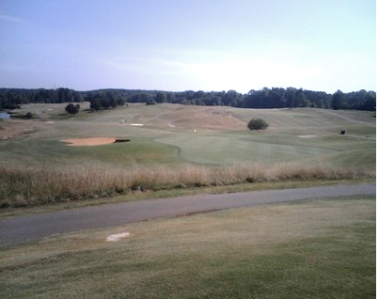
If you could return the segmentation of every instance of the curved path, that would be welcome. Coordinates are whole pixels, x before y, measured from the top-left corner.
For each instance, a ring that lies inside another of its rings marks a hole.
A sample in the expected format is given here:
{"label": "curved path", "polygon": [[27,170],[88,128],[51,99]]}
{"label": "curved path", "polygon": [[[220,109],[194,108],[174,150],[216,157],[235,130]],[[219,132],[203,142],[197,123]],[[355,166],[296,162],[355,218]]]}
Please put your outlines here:
{"label": "curved path", "polygon": [[327,187],[319,187],[296,189],[272,190],[227,194],[200,195],[166,199],[158,199],[81,208],[56,212],[26,216],[0,220],[0,246],[6,246],[40,239],[51,235],[98,228],[114,226],[135,222],[159,218],[181,216],[196,213],[267,204],[313,199],[320,199],[343,196],[376,195],[376,184],[361,184],[359,185],[342,185]]}

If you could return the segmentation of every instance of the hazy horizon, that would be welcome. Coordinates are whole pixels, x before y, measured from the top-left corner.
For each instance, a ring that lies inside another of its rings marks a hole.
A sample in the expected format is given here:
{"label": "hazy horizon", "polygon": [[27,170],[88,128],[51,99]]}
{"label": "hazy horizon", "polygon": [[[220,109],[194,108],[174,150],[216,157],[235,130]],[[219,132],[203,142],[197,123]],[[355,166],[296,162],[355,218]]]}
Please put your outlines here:
{"label": "hazy horizon", "polygon": [[243,93],[268,87],[292,87],[332,93],[338,90],[348,92],[362,90],[376,90],[376,12],[375,1],[367,0],[312,0],[308,1],[292,0],[283,1],[277,0],[258,1],[252,0],[218,1],[212,0],[204,1],[196,0],[181,2],[170,0],[160,0],[124,1],[120,0],[98,1],[37,0],[33,1],[3,0],[0,4],[0,88],[42,88],[51,89],[63,87],[81,91],[110,88],[175,91],[196,90],[212,91],[233,90]]}

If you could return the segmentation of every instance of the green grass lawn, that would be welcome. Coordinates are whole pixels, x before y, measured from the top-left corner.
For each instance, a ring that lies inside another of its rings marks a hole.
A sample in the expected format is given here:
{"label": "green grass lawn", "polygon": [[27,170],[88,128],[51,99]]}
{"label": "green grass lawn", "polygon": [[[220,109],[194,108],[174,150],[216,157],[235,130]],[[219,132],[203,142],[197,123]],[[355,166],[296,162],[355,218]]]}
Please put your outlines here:
{"label": "green grass lawn", "polygon": [[213,164],[218,165],[250,162],[271,165],[277,163],[318,157],[338,153],[337,149],[333,148],[328,144],[314,145],[314,142],[295,140],[296,137],[288,137],[284,140],[277,135],[256,136],[252,133],[248,132],[244,133],[233,133],[223,133],[207,135],[192,135],[170,136],[161,138],[156,140],[164,143],[176,146],[180,149],[180,157],[189,162],[204,164]]}
{"label": "green grass lawn", "polygon": [[[53,202],[79,200],[122,194],[136,189],[153,190],[232,184],[241,184],[246,182],[288,180],[361,179],[374,177],[375,173],[376,158],[375,121],[371,112],[312,109],[240,109],[228,107],[208,107],[167,104],[150,106],[135,104],[116,109],[91,113],[84,111],[75,116],[69,116],[64,111],[64,105],[46,104],[24,105],[20,112],[32,111],[38,118],[31,121],[4,120],[0,132],[0,175],[4,177],[0,184],[0,207],[11,207]],[[61,140],[89,137],[108,137],[131,140],[126,143],[73,147]],[[261,117],[271,124],[267,130],[255,132],[247,130],[247,121],[253,117]],[[338,134],[342,128],[347,130],[345,137]]]}
{"label": "green grass lawn", "polygon": [[[363,197],[274,205],[194,215],[190,217],[157,220],[104,229],[49,237],[39,242],[0,248],[0,285],[2,298],[352,298],[375,298],[375,199]],[[180,178],[187,180],[189,186],[203,185],[212,188],[215,174],[223,176],[224,182],[247,183],[236,179],[251,171],[252,177],[264,172],[268,183],[286,187],[290,184],[300,184],[307,176],[324,183],[325,178],[320,170],[338,167],[362,171],[354,173],[375,173],[376,160],[375,121],[371,112],[310,109],[280,109],[264,110],[190,106],[166,104],[151,106],[137,104],[122,108],[94,113],[81,112],[74,117],[64,114],[64,105],[36,105],[23,105],[21,113],[33,112],[39,119],[22,122],[2,121],[0,132],[0,166],[10,183],[2,187],[12,193],[1,193],[5,200],[14,195],[14,201],[22,204],[28,201],[28,193],[34,203],[44,194],[54,202],[54,189],[66,201],[65,194],[79,190],[103,203],[105,194],[114,194],[114,188],[124,186],[122,180],[131,180],[125,185],[160,182],[177,185]],[[126,138],[131,142],[88,147],[68,147],[61,139],[103,137]],[[264,118],[271,126],[264,132],[247,131],[247,122],[252,118]],[[131,237],[115,243],[105,242],[108,235],[125,231],[130,232]],[[293,177],[287,176],[285,181],[269,181],[269,177],[283,178],[294,168]],[[149,192],[132,194],[136,199],[149,197]],[[341,170],[333,179],[348,179]],[[339,135],[340,129],[346,129],[346,136]],[[229,186],[217,186],[226,192]],[[134,123],[145,125],[141,127],[130,126]],[[43,185],[34,180],[42,177]],[[55,205],[64,208],[66,204]]]}
{"label": "green grass lawn", "polygon": [[[336,111],[317,109],[273,109],[269,110],[241,109],[226,107],[207,107],[167,104],[151,106],[136,104],[114,110],[93,113],[81,112],[75,117],[64,115],[64,105],[35,104],[22,106],[22,112],[33,111],[41,120],[25,121],[26,126],[35,126],[35,131],[29,134],[6,140],[0,141],[0,165],[45,165],[74,164],[77,160],[92,163],[114,163],[118,165],[129,166],[156,164],[176,164],[191,163],[209,165],[226,165],[249,162],[270,165],[277,163],[297,161],[306,161],[316,164],[322,163],[348,167],[364,167],[371,171],[375,168],[375,120],[370,112],[352,111]],[[86,137],[104,137],[129,138],[131,143],[77,148],[68,147],[61,139]],[[255,133],[247,130],[247,122],[254,117],[264,118],[270,125],[267,131]],[[339,131],[344,128],[348,131],[346,136],[340,136]],[[131,123],[142,123],[144,127],[132,127]],[[10,122],[3,122],[2,126],[10,125]]]}
{"label": "green grass lawn", "polygon": [[[188,217],[156,220],[117,227],[50,237],[38,242],[12,247],[0,248],[0,284],[2,298],[291,298],[362,298],[375,298],[375,197],[354,197],[255,207],[200,214]],[[116,242],[105,242],[108,235],[121,232],[130,232],[130,237]]]}

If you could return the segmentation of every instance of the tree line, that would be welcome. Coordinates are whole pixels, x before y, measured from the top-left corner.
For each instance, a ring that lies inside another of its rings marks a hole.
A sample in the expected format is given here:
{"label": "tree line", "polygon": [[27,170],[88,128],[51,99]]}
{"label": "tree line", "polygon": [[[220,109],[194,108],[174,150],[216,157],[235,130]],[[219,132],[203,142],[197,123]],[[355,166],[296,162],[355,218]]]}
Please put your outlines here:
{"label": "tree line", "polygon": [[128,103],[145,103],[149,105],[163,103],[176,103],[188,105],[229,106],[243,108],[279,108],[312,107],[330,109],[344,109],[367,110],[372,111],[376,109],[376,92],[363,90],[345,93],[339,90],[332,94],[327,93],[323,91],[315,91],[295,88],[291,87],[285,88],[265,88],[258,90],[251,90],[245,94],[240,93],[234,90],[205,92],[201,90],[197,91],[190,90],[179,92],[150,90],[108,89],[85,91],[76,91],[68,88],[48,89],[20,89],[0,88],[0,110],[18,108],[21,104],[34,103],[77,103],[89,101],[93,110],[109,109],[124,105]]}

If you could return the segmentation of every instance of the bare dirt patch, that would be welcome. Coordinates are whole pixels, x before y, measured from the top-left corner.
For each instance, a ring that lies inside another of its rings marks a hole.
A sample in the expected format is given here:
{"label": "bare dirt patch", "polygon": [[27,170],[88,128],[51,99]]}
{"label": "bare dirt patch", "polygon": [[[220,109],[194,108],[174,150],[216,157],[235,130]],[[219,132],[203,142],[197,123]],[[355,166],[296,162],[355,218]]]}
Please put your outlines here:
{"label": "bare dirt patch", "polygon": [[114,143],[116,140],[116,138],[104,137],[94,137],[90,138],[86,138],[70,139],[65,139],[60,141],[65,142],[66,142],[68,146],[93,146],[110,144]]}

